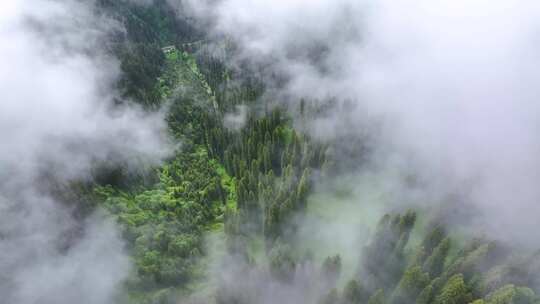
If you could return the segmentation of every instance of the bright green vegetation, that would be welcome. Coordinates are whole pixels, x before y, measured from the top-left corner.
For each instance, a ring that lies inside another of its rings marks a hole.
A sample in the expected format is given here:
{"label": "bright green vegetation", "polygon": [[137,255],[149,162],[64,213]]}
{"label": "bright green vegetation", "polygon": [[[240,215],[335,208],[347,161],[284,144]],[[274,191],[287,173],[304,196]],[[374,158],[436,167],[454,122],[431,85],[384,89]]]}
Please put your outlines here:
{"label": "bright green vegetation", "polygon": [[[310,168],[318,165],[324,158],[322,150],[310,145],[308,140],[293,130],[287,117],[277,108],[262,116],[250,114],[242,131],[229,130],[222,125],[222,117],[237,105],[254,102],[263,91],[256,81],[243,86],[229,85],[230,76],[222,64],[203,49],[198,56],[181,49],[184,41],[178,40],[175,47],[164,52],[160,48],[171,43],[160,34],[156,37],[146,36],[139,43],[139,35],[129,39],[130,31],[139,31],[139,26],[128,25],[128,40],[118,48],[125,77],[120,84],[127,96],[150,109],[163,105],[168,109],[167,118],[171,135],[181,144],[173,158],[146,175],[143,182],[136,179],[124,187],[110,179],[95,188],[93,197],[116,217],[122,228],[135,268],[126,286],[131,295],[128,301],[145,302],[163,301],[194,287],[203,277],[206,252],[205,235],[226,233],[226,251],[241,253],[246,256],[264,254],[281,232],[281,223],[288,221],[296,212],[305,209],[310,185]],[[160,32],[164,25],[156,20],[158,12],[152,7],[146,12],[144,7],[111,4],[116,12],[128,15],[128,24],[133,19]]]}
{"label": "bright green vegetation", "polygon": [[202,234],[223,212],[223,202],[226,196],[221,185],[220,177],[216,173],[216,168],[211,165],[204,151],[189,153],[182,153],[158,170],[160,182],[150,189],[141,192],[129,193],[116,190],[112,186],[96,188],[96,191],[103,196],[104,206],[117,216],[124,229],[124,237],[132,247],[140,281],[135,283],[150,286],[155,284],[162,286],[176,286],[188,280],[196,260],[203,253]]}
{"label": "bright green vegetation", "polygon": [[[260,104],[265,89],[261,80],[247,70],[226,67],[227,54],[234,51],[226,42],[216,41],[211,47],[204,42],[205,37],[187,20],[177,19],[166,1],[155,1],[155,5],[143,6],[124,1],[99,0],[100,7],[126,25],[127,36],[111,42],[111,49],[121,60],[123,75],[118,87],[125,97],[151,111],[160,109],[165,111],[171,139],[179,147],[160,167],[133,174],[122,170],[97,174],[88,199],[107,210],[119,222],[134,268],[125,288],[128,293],[125,303],[177,303],[177,297],[202,296],[201,303],[242,304],[268,302],[267,296],[277,303],[284,302],[279,293],[267,294],[268,285],[276,286],[308,303],[433,304],[526,304],[539,302],[534,291],[525,286],[535,286],[534,273],[526,269],[537,257],[515,258],[497,244],[486,240],[467,240],[454,238],[442,224],[428,220],[418,211],[384,215],[377,224],[375,216],[383,208],[358,214],[352,203],[334,204],[336,200],[346,199],[350,189],[343,188],[341,193],[311,195],[315,178],[333,179],[337,166],[330,143],[320,144],[293,127],[292,119],[283,108]],[[335,234],[347,232],[326,224],[336,218],[374,228],[364,240],[350,240],[351,245],[333,247],[319,241],[341,236]],[[232,130],[224,126],[223,119],[240,105],[249,106],[242,129]],[[298,111],[304,120],[333,105],[314,106],[303,100]],[[370,200],[377,201],[377,192],[360,188]],[[223,259],[228,267],[218,268]],[[161,48],[174,45],[165,52]],[[210,270],[220,268],[217,274]]]}

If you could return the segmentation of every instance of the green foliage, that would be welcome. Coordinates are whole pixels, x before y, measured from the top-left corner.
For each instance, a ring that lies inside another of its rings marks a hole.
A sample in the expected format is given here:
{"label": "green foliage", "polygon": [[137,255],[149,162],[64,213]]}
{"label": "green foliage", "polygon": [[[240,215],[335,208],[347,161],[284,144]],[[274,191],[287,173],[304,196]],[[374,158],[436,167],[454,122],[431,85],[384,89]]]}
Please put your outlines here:
{"label": "green foliage", "polygon": [[418,265],[407,270],[403,275],[396,289],[392,295],[391,302],[393,304],[404,304],[408,303],[413,302],[429,283],[429,275],[423,271]]}
{"label": "green foliage", "polygon": [[487,296],[487,303],[490,304],[508,304],[512,303],[512,301],[516,294],[516,289],[514,285],[505,285]]}
{"label": "green foliage", "polygon": [[383,289],[378,289],[369,299],[367,303],[370,304],[385,304],[386,302],[385,298],[384,291]]}
{"label": "green foliage", "polygon": [[127,40],[131,42],[147,44],[156,43],[163,45],[195,41],[201,39],[201,34],[188,19],[183,18],[175,13],[174,8],[170,6],[168,1],[164,0],[150,0],[147,5],[127,0],[97,0],[97,5],[107,13],[120,21],[126,29]]}
{"label": "green foliage", "polygon": [[[216,124],[206,129],[206,141],[212,156],[221,160],[227,173],[236,180],[237,210],[229,214],[225,220],[242,224],[230,226],[236,227],[236,231],[230,230],[231,234],[242,235],[251,235],[263,233],[270,248],[273,241],[283,235],[283,225],[290,224],[289,220],[296,215],[301,213],[306,209],[307,197],[311,188],[311,167],[315,167],[319,164],[314,155],[319,155],[313,151],[319,151],[319,147],[309,143],[309,139],[297,133],[289,127],[282,110],[277,109],[258,119],[250,115],[247,119],[246,126],[237,134]],[[289,135],[293,136],[291,140],[286,139]]]}
{"label": "green foliage", "polygon": [[508,284],[498,289],[490,294],[486,298],[486,304],[529,304],[536,303],[536,297],[534,292],[530,288],[520,287],[516,287],[512,284]]}
{"label": "green foliage", "polygon": [[280,242],[277,242],[270,252],[269,255],[270,272],[273,276],[279,280],[284,281],[289,281],[293,279],[296,262],[295,258],[293,257],[291,248],[287,245]]}
{"label": "green foliage", "polygon": [[441,226],[437,226],[429,232],[425,237],[422,243],[422,245],[427,255],[428,254],[429,255],[439,244],[446,236],[446,234],[445,229]]}
{"label": "green foliage", "polygon": [[493,243],[479,244],[474,243],[466,250],[462,250],[462,255],[451,264],[448,268],[448,272],[451,274],[459,273],[463,273],[466,278],[470,277],[476,272],[478,268],[487,268],[488,265],[483,265],[488,259],[488,255],[495,247]]}
{"label": "green foliage", "polygon": [[446,258],[450,249],[450,238],[446,238],[440,242],[433,250],[431,256],[425,261],[423,269],[429,273],[430,277],[436,277],[442,274],[443,269]]}
{"label": "green foliage", "polygon": [[[300,263],[296,235],[296,224],[306,211],[308,195],[312,189],[313,172],[322,171],[322,176],[339,167],[336,161],[343,151],[336,150],[336,146],[315,144],[309,136],[294,129],[286,110],[278,107],[270,108],[259,99],[266,92],[259,72],[246,66],[230,67],[226,61],[235,48],[226,41],[215,41],[211,46],[205,43],[204,36],[194,28],[191,21],[177,15],[166,0],[154,0],[152,5],[141,5],[125,0],[97,0],[100,9],[116,18],[126,29],[126,33],[118,33],[107,47],[120,58],[122,73],[118,86],[125,99],[139,103],[146,109],[157,110],[166,104],[168,127],[174,139],[182,144],[181,151],[158,168],[156,174],[142,182],[128,182],[122,172],[111,169],[96,180],[100,185],[89,200],[87,214],[97,201],[114,215],[119,222],[135,267],[127,289],[140,296],[134,302],[147,303],[165,303],[174,301],[176,289],[184,288],[200,275],[197,268],[205,252],[203,238],[205,231],[224,229],[229,252],[243,257],[251,264],[254,255],[261,254],[272,278],[282,283],[292,283],[297,267]],[[418,248],[410,248],[409,238],[416,221],[416,213],[410,210],[406,214],[386,215],[380,221],[373,236],[361,255],[359,274],[345,285],[341,298],[335,288],[342,269],[341,257],[337,255],[323,261],[320,277],[312,278],[330,290],[320,303],[355,303],[386,304],[384,289],[391,296],[389,302],[393,304],[466,304],[477,298],[476,304],[531,304],[537,300],[534,292],[528,288],[504,285],[519,277],[522,281],[517,285],[529,285],[532,271],[526,269],[529,263],[495,265],[494,244],[476,240],[459,251],[457,242],[450,241],[445,226],[436,226],[427,233]],[[223,123],[224,117],[239,106],[250,106],[243,126],[238,130],[228,129]],[[302,119],[333,107],[333,102],[318,104],[302,100],[299,111]],[[219,304],[239,303],[238,297],[218,297]],[[354,142],[359,150],[363,149],[363,143]],[[175,46],[164,52],[163,46]],[[247,294],[257,294],[257,290],[249,290]]]}
{"label": "green foliage", "polygon": [[417,298],[416,303],[419,304],[427,304],[431,303],[433,296],[433,285],[429,284],[421,291]]}
{"label": "green foliage", "polygon": [[159,77],[166,71],[165,58],[162,48],[167,45],[179,45],[187,41],[200,40],[201,34],[192,26],[190,21],[179,17],[166,0],[154,0],[151,5],[141,5],[127,0],[97,0],[97,6],[99,11],[114,18],[125,28],[125,32],[119,32],[111,38],[110,45],[106,46],[120,59],[122,72],[121,78],[118,84],[120,90],[125,98],[136,102],[150,109],[156,110],[163,101],[163,96]]}
{"label": "green foliage", "polygon": [[202,234],[206,227],[224,211],[225,191],[221,188],[220,178],[204,151],[188,153],[179,153],[176,158],[165,165],[158,172],[159,182],[154,188],[137,193],[120,192],[110,187],[103,187],[96,190],[102,197],[103,204],[115,215],[124,228],[124,235],[133,251],[137,275],[132,284],[149,288],[159,288],[172,287],[186,283],[191,279],[197,259],[203,254]]}
{"label": "green foliage", "polygon": [[367,291],[362,287],[358,281],[354,280],[350,280],[345,287],[343,291],[343,301],[341,301],[345,304],[358,304],[365,303],[368,297],[367,296]]}
{"label": "green foliage", "polygon": [[415,222],[416,218],[416,213],[409,211],[404,216],[398,215],[392,217],[389,215],[385,215],[378,224],[375,234],[372,238],[370,243],[366,248],[361,262],[365,273],[372,282],[372,288],[377,288],[382,286],[393,288],[397,283],[401,277],[404,269],[406,265],[405,260],[405,254],[404,250]]}
{"label": "green foliage", "polygon": [[125,97],[130,98],[147,107],[155,110],[161,102],[162,97],[159,89],[158,78],[162,73],[165,67],[165,57],[159,45],[155,44],[131,44],[121,49],[119,56],[121,59],[121,66],[123,73],[119,85],[122,90]]}
{"label": "green foliage", "polygon": [[468,303],[472,301],[472,296],[468,287],[465,283],[461,274],[456,274],[447,281],[439,295],[435,299],[434,304],[464,304]]}

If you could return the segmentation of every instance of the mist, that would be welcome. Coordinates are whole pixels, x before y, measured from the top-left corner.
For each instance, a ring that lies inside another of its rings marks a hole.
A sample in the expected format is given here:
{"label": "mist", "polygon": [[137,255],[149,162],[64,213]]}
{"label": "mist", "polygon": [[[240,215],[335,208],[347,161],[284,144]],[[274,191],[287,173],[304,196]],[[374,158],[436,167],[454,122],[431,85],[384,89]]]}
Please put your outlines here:
{"label": "mist", "polygon": [[[367,287],[364,297],[373,296],[379,287],[399,301],[400,291],[397,285],[422,234],[428,220],[450,227],[460,242],[478,236],[505,243],[520,253],[540,248],[537,236],[540,193],[536,180],[540,177],[539,92],[540,5],[532,1],[431,1],[273,0],[249,1],[245,0],[167,1],[189,26],[204,27],[206,52],[223,52],[223,45],[234,45],[233,58],[216,56],[235,69],[247,68],[264,82],[263,108],[275,103],[288,109],[296,129],[310,136],[303,139],[332,147],[326,153],[336,165],[335,172],[315,172],[305,214],[285,219],[277,237],[258,231],[229,232],[227,225],[247,218],[237,217],[228,222],[228,210],[222,211],[223,229],[211,232],[202,264],[207,280],[195,286],[196,294],[185,301],[208,303],[210,299],[264,303],[314,303],[343,289],[347,280],[358,279]],[[17,0],[0,4],[0,140],[0,293],[6,303],[116,303],[122,297],[123,285],[133,268],[118,226],[109,214],[99,209],[81,218],[77,213],[78,202],[67,202],[56,195],[54,187],[92,179],[92,171],[101,164],[135,168],[143,164],[157,165],[171,152],[162,111],[148,112],[121,96],[117,84],[121,76],[120,65],[110,48],[111,38],[126,34],[121,24],[97,11],[93,0]],[[224,128],[238,136],[263,107],[240,105],[221,116]],[[383,274],[365,272],[365,262],[377,264],[398,263],[396,274],[385,271],[396,265],[374,267]],[[537,275],[528,273],[517,284],[539,289]],[[304,114],[302,99],[308,107],[334,102],[321,113]],[[308,190],[286,186],[286,203]],[[443,251],[442,257],[457,267],[474,267]],[[297,176],[285,176],[287,186],[296,186],[310,167]],[[173,299],[183,286],[166,285],[166,299]],[[406,214],[387,218],[377,235],[377,220],[387,212]],[[485,262],[485,272],[505,263],[499,260]],[[156,5],[152,0],[132,0],[137,5]],[[191,36],[175,42],[180,51]],[[166,38],[153,46],[159,55]],[[411,207],[423,218],[416,222],[416,214],[404,212]],[[242,247],[237,255],[226,251],[235,246]],[[310,149],[310,145],[301,142],[294,149]],[[231,195],[233,210],[240,199]],[[436,281],[437,271],[427,277]],[[209,147],[201,145],[201,154]]]}
{"label": "mist", "polygon": [[119,62],[112,56],[105,43],[107,36],[124,32],[122,26],[113,20],[98,14],[92,1],[37,1],[15,0],[0,4],[0,123],[0,291],[3,303],[111,303],[121,294],[123,281],[130,270],[130,263],[116,224],[104,212],[98,211],[83,219],[73,217],[75,202],[60,202],[49,187],[54,184],[63,185],[73,181],[85,181],[91,179],[91,169],[102,161],[109,164],[120,163],[127,166],[143,163],[158,164],[169,152],[162,113],[157,112],[150,114],[127,102],[120,104],[116,84],[120,73]]}
{"label": "mist", "polygon": [[[343,264],[341,280],[337,286],[343,288],[346,280],[356,278],[369,285],[370,278],[361,273],[362,256],[372,240],[377,220],[387,212],[403,212],[411,207],[424,217],[417,222],[407,249],[412,254],[427,226],[436,222],[448,228],[458,241],[479,237],[509,245],[516,256],[540,249],[536,232],[540,227],[540,192],[538,185],[540,170],[540,109],[538,80],[540,76],[540,4],[534,1],[372,1],[328,0],[264,1],[224,0],[219,1],[187,1],[190,12],[210,26],[210,37],[225,37],[235,44],[235,56],[229,63],[233,69],[248,63],[260,67],[258,75],[263,81],[267,90],[262,102],[278,100],[293,114],[296,127],[322,143],[331,143],[334,149],[333,157],[342,171],[336,176],[318,178],[305,216],[294,223],[299,228],[291,243],[314,254],[314,263],[307,266],[300,257],[294,278],[285,283],[268,274],[265,260],[257,260],[251,269],[235,257],[222,257],[210,276],[240,301],[263,303],[311,303],[329,291],[329,286],[319,285],[320,261],[339,253]],[[298,110],[301,100],[316,103],[336,99],[338,106],[323,115],[305,118]],[[531,288],[538,289],[536,273],[532,275]],[[385,292],[392,292],[392,284],[384,285]]]}
{"label": "mist", "polygon": [[[369,172],[385,178],[388,185],[382,192],[394,191],[396,201],[390,203],[388,209],[412,206],[436,206],[456,203],[446,199],[452,195],[459,195],[466,204],[455,207],[469,209],[472,215],[466,224],[471,232],[530,247],[538,247],[537,236],[540,192],[537,185],[540,164],[538,131],[540,120],[538,116],[540,103],[536,100],[540,90],[536,84],[539,77],[539,4],[533,1],[417,1],[413,3],[398,1],[257,1],[228,0],[206,5],[191,0],[192,10],[202,18],[213,17],[213,32],[232,38],[239,46],[238,61],[265,62],[270,70],[282,74],[288,81],[269,93],[290,103],[292,110],[300,98],[319,100],[330,98],[353,101],[355,110],[334,112],[321,119],[311,121],[307,132],[324,141],[335,139],[352,130],[362,133],[371,122],[377,122],[377,139],[370,143]],[[413,186],[407,185],[404,179],[413,176],[418,182]],[[343,156],[342,162],[356,162]],[[352,184],[359,181],[351,177]]]}

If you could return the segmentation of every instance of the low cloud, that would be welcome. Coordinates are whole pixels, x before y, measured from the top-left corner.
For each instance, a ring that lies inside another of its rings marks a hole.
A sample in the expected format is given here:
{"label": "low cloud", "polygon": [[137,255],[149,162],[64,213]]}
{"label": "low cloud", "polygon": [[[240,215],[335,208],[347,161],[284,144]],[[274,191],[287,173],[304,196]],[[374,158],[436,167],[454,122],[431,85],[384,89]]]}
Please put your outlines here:
{"label": "low cloud", "polygon": [[226,113],[224,116],[223,121],[225,127],[235,131],[239,130],[244,127],[247,121],[248,110],[247,106],[243,105],[239,105],[241,106],[236,106],[233,112]]}
{"label": "low cloud", "polygon": [[[309,130],[314,136],[326,140],[338,139],[355,129],[359,134],[377,123],[377,137],[370,145],[369,167],[384,176],[387,172],[401,172],[388,184],[402,183],[403,197],[415,196],[419,205],[441,205],[454,204],[447,197],[458,194],[474,214],[474,222],[467,223],[474,233],[485,233],[491,237],[532,247],[540,245],[534,233],[538,228],[537,216],[540,212],[540,193],[537,183],[540,170],[539,101],[540,90],[536,84],[539,78],[539,4],[534,1],[498,1],[475,0],[464,3],[452,1],[435,2],[423,0],[410,3],[391,1],[263,1],[226,0],[214,2],[189,1],[193,11],[201,18],[213,18],[214,33],[228,36],[239,45],[237,60],[248,60],[255,64],[264,63],[267,68],[289,80],[272,93],[292,102],[303,97],[314,100],[334,99],[351,101],[355,106],[346,112],[338,111],[312,121]],[[404,180],[413,176],[417,182],[411,187]],[[354,122],[349,128],[342,127],[343,121]],[[355,161],[344,157],[341,161]]]}
{"label": "low cloud", "polygon": [[61,183],[90,177],[89,171],[96,162],[121,162],[129,164],[142,161],[156,163],[168,153],[164,120],[160,113],[149,114],[133,106],[113,106],[118,95],[114,88],[120,72],[118,61],[104,48],[108,35],[123,30],[120,24],[96,13],[93,1],[84,2],[68,0],[56,1],[37,1],[17,0],[0,3],[0,90],[2,94],[0,105],[0,137],[2,141],[0,157],[0,290],[4,303],[110,303],[119,294],[121,285],[129,270],[129,262],[116,226],[99,212],[85,220],[75,219],[70,208],[53,197],[45,186],[51,177]]}

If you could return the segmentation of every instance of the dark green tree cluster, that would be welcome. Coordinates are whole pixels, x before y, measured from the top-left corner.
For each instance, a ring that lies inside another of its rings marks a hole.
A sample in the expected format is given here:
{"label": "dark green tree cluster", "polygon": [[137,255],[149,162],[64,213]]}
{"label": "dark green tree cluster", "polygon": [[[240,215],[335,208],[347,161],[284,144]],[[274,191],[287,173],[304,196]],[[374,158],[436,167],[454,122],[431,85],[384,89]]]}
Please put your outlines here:
{"label": "dark green tree cluster", "polygon": [[172,2],[165,0],[133,1],[126,0],[97,0],[97,7],[105,13],[120,21],[125,29],[126,38],[129,42],[142,44],[155,43],[162,45],[171,45],[185,43],[199,40],[203,38],[204,34],[198,29],[197,25],[193,19],[188,17],[183,14],[184,7],[181,0],[175,1],[175,7],[170,6]]}
{"label": "dark green tree cluster", "polygon": [[[517,303],[538,303],[540,299],[531,288],[515,286],[512,282],[527,282],[527,278],[531,279],[536,275],[526,274],[522,259],[518,263],[510,256],[506,255],[492,242],[488,242],[477,239],[472,240],[460,249],[456,248],[453,254],[451,248],[456,246],[442,226],[436,225],[427,232],[422,242],[415,248],[410,248],[408,241],[417,215],[410,210],[405,215],[385,216],[381,219],[369,245],[364,250],[362,260],[362,268],[357,277],[349,282],[344,288],[341,294],[333,292],[328,295],[335,299],[334,303],[375,303],[402,304],[415,303],[420,304]],[[525,260],[531,262],[530,258]]]}
{"label": "dark green tree cluster", "polygon": [[242,63],[233,65],[227,64],[235,55],[237,51],[234,45],[227,39],[222,40],[211,44],[204,44],[200,46],[196,54],[197,64],[202,74],[205,78],[215,96],[218,105],[223,113],[233,111],[236,106],[243,105],[253,105],[258,104],[266,109],[268,105],[258,102],[265,91],[265,85],[260,72],[256,72],[249,68],[250,66]]}
{"label": "dark green tree cluster", "polygon": [[410,211],[403,215],[397,215],[393,217],[389,215],[385,215],[379,222],[374,235],[369,245],[364,249],[364,253],[361,264],[363,275],[369,278],[369,282],[373,285],[368,287],[373,289],[380,286],[395,286],[403,273],[406,264],[405,253],[405,246],[407,245],[411,231],[414,226],[416,219],[416,213]]}
{"label": "dark green tree cluster", "polygon": [[[324,160],[322,150],[309,142],[309,140],[289,127],[282,111],[274,110],[268,115],[257,119],[250,117],[245,126],[235,138],[230,137],[230,142],[223,142],[224,137],[211,136],[210,145],[210,151],[218,151],[220,146],[227,145],[222,155],[222,159],[227,172],[236,179],[237,209],[231,220],[235,223],[246,224],[235,227],[237,233],[262,233],[270,243],[282,235],[284,227],[294,215],[300,214],[306,208],[307,198],[311,185],[311,169],[319,166]],[[220,157],[220,153],[214,153],[215,157]]]}
{"label": "dark green tree cluster", "polygon": [[181,1],[178,1],[178,8],[172,8],[168,0],[156,0],[144,2],[121,0],[98,0],[96,4],[99,11],[114,18],[125,30],[117,31],[107,44],[116,57],[120,59],[122,74],[118,86],[123,98],[139,103],[150,109],[157,109],[162,101],[162,96],[160,91],[159,76],[166,71],[164,54],[162,48],[166,46],[177,45],[196,40],[202,39],[202,33],[197,30],[193,20],[179,14],[182,10]]}
{"label": "dark green tree cluster", "polygon": [[[540,286],[535,279],[539,257],[513,259],[496,244],[482,240],[474,240],[462,248],[440,224],[431,227],[418,247],[409,241],[418,216],[412,210],[402,215],[386,215],[380,221],[369,243],[359,255],[360,269],[353,278],[342,278],[342,259],[338,254],[317,262],[302,253],[295,237],[297,219],[306,213],[314,173],[329,167],[339,171],[339,166],[331,161],[364,154],[369,140],[350,133],[339,139],[348,142],[348,151],[339,145],[314,143],[301,129],[293,129],[287,109],[271,106],[257,67],[245,67],[242,63],[231,68],[227,63],[236,48],[225,38],[207,44],[204,35],[193,27],[193,21],[182,16],[181,7],[176,12],[166,0],[155,0],[150,6],[125,0],[97,0],[99,9],[112,16],[127,29],[124,33],[116,33],[107,46],[120,58],[122,73],[118,86],[123,98],[140,104],[149,109],[166,109],[169,131],[182,148],[164,162],[150,178],[127,180],[126,174],[115,170],[98,170],[91,206],[97,201],[114,215],[120,224],[135,266],[127,288],[132,292],[144,294],[139,302],[164,303],[174,301],[171,290],[184,288],[199,275],[197,267],[205,252],[203,237],[206,232],[215,228],[224,230],[230,255],[245,257],[242,270],[288,289],[297,288],[297,294],[313,297],[313,303],[360,304],[469,304],[531,304],[539,302],[533,290],[523,286]],[[229,283],[216,301],[223,304],[257,303],[266,286],[261,284],[246,287]],[[299,103],[300,125],[313,118],[327,115],[329,109],[351,112],[351,104],[335,101],[309,102],[304,100]],[[233,130],[226,127],[222,120],[239,106],[249,107],[242,128]],[[263,249],[253,255],[253,245],[262,244]],[[241,271],[238,277],[228,277],[229,280],[243,280]],[[341,127],[351,126],[345,118]],[[341,166],[349,166],[349,162],[341,160]],[[163,50],[166,45],[175,48]]]}
{"label": "dark green tree cluster", "polygon": [[123,235],[133,253],[137,274],[130,284],[144,291],[178,286],[187,283],[193,276],[197,262],[204,252],[202,240],[203,233],[211,223],[215,222],[222,213],[226,193],[221,184],[221,179],[204,150],[179,153],[174,160],[163,166],[158,172],[159,182],[151,188],[142,191],[122,192],[109,186],[97,188],[97,192],[102,198],[107,209],[116,215],[123,228]]}
{"label": "dark green tree cluster", "polygon": [[[330,153],[321,146],[313,144],[308,137],[292,129],[284,111],[278,108],[261,115],[254,111],[250,112],[241,131],[226,129],[221,122],[222,116],[239,104],[248,103],[260,96],[261,91],[256,89],[256,81],[243,85],[230,86],[228,83],[235,74],[227,69],[218,59],[198,56],[198,66],[215,102],[214,111],[202,111],[196,120],[203,122],[194,129],[204,129],[204,143],[211,156],[223,164],[225,170],[234,182],[236,205],[225,212],[226,232],[233,245],[229,247],[235,252],[247,255],[246,240],[260,236],[266,240],[269,273],[274,279],[284,282],[292,282],[298,268],[305,267],[305,260],[298,258],[294,244],[287,243],[287,237],[294,234],[294,224],[289,220],[304,213],[310,188],[312,169],[323,167]],[[496,249],[494,244],[477,240],[459,250],[441,225],[431,228],[417,249],[410,248],[409,239],[416,222],[416,212],[410,211],[402,215],[384,216],[379,223],[371,241],[363,251],[359,276],[348,282],[340,293],[335,286],[341,274],[341,261],[339,256],[327,258],[320,267],[320,277],[313,278],[311,288],[319,288],[321,283],[326,291],[319,300],[323,303],[386,303],[393,304],[422,303],[469,303],[476,299],[493,302],[497,299],[505,297],[499,289],[509,284],[508,280],[516,276],[513,268],[508,266],[503,269],[492,260]],[[533,303],[537,297],[527,289],[519,287],[511,295],[523,303]],[[184,116],[176,116],[175,121],[193,121],[192,111]],[[244,303],[233,298],[221,299],[219,303]],[[304,102],[300,104],[304,115],[313,112]],[[453,246],[456,253],[451,254]]]}
{"label": "dark green tree cluster", "polygon": [[[278,108],[261,110],[253,104],[261,95],[263,91],[260,80],[250,74],[227,68],[218,56],[204,49],[197,56],[199,68],[210,88],[218,111],[216,115],[210,115],[203,119],[207,148],[211,155],[221,162],[230,176],[236,180],[237,208],[228,212],[226,217],[229,236],[258,234],[262,232],[270,244],[283,234],[282,227],[293,216],[305,208],[311,181],[311,168],[319,168],[325,159],[323,146],[312,144],[308,137],[297,132],[292,127],[288,117],[283,109]],[[252,107],[245,118],[245,124],[241,130],[231,130],[223,126],[222,117],[234,109],[238,105],[248,105]]]}
{"label": "dark green tree cluster", "polygon": [[161,103],[161,94],[159,89],[157,80],[164,70],[165,57],[159,45],[155,44],[133,44],[125,46],[119,51],[121,62],[121,67],[124,72],[120,80],[119,85],[125,98],[130,98],[146,107],[155,109]]}

